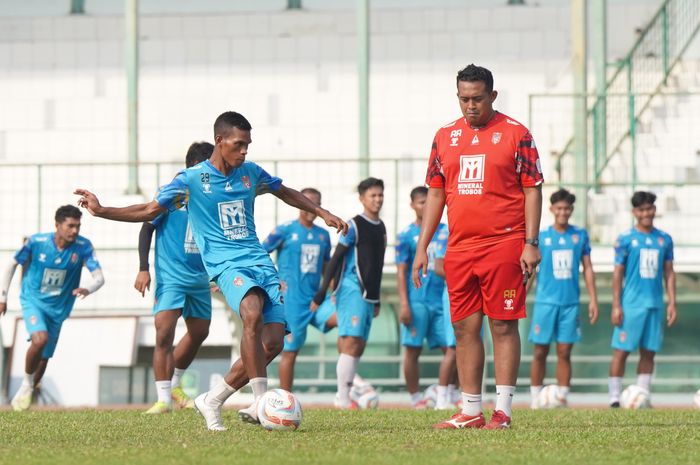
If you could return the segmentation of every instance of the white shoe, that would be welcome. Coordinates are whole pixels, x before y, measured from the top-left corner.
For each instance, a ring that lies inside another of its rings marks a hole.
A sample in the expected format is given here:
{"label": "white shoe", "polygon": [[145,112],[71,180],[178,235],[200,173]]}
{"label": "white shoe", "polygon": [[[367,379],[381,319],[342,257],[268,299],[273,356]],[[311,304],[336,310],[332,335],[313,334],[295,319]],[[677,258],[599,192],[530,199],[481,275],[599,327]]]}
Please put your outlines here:
{"label": "white shoe", "polygon": [[256,425],[260,424],[258,417],[257,410],[258,402],[256,399],[248,408],[242,409],[238,411],[239,420],[246,423],[256,424]]}
{"label": "white shoe", "polygon": [[205,392],[196,397],[194,401],[194,408],[204,419],[208,430],[215,431],[224,431],[227,429],[223,424],[221,417],[221,406],[217,407],[212,407],[206,403],[206,398],[208,393]]}
{"label": "white shoe", "polygon": [[22,386],[17,392],[13,398],[11,402],[12,408],[16,411],[22,411],[26,410],[31,406],[33,394],[33,388],[28,386]]}

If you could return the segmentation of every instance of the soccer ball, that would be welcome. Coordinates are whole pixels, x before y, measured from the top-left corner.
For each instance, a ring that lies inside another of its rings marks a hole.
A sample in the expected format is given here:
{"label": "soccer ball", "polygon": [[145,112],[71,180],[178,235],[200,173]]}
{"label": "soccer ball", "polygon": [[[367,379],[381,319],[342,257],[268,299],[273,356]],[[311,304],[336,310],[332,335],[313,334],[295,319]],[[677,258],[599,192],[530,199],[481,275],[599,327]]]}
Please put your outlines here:
{"label": "soccer ball", "polygon": [[259,399],[257,409],[258,416],[261,426],[268,430],[296,430],[300,425],[303,417],[301,405],[293,394],[283,389],[273,389],[268,391]]}
{"label": "soccer ball", "polygon": [[437,402],[437,384],[431,384],[425,389],[423,398],[428,409],[434,408]]}
{"label": "soccer ball", "polygon": [[368,383],[361,386],[352,386],[350,393],[350,398],[357,404],[360,409],[374,409],[378,407],[379,401],[379,395],[375,389]]}
{"label": "soccer ball", "polygon": [[621,392],[620,401],[621,408],[636,410],[637,409],[650,408],[649,391],[637,385],[631,385]]}
{"label": "soccer ball", "polygon": [[693,403],[696,408],[700,409],[700,388],[695,394],[693,399]]}
{"label": "soccer ball", "polygon": [[548,385],[543,387],[537,396],[536,403],[537,408],[544,409],[549,409],[566,407],[566,401],[564,397],[560,396],[558,385]]}

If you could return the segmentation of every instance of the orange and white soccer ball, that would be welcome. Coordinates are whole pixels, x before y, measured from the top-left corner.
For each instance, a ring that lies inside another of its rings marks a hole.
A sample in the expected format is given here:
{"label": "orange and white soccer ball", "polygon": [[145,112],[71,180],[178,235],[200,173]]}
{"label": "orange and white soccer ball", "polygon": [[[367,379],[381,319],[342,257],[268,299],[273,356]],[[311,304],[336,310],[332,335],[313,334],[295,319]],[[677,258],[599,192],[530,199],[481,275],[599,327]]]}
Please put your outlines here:
{"label": "orange and white soccer ball", "polygon": [[283,389],[273,389],[268,391],[259,399],[257,409],[258,416],[261,426],[268,430],[296,430],[301,424],[303,415],[301,405],[293,394]]}
{"label": "orange and white soccer ball", "polygon": [[368,383],[361,386],[352,386],[350,393],[350,398],[357,404],[360,409],[376,409],[379,404],[379,393]]}
{"label": "orange and white soccer ball", "polygon": [[424,392],[423,399],[425,400],[426,408],[430,409],[434,408],[437,402],[437,384],[431,384],[426,388]]}
{"label": "orange and white soccer ball", "polygon": [[631,385],[621,392],[620,401],[620,405],[622,408],[635,410],[637,409],[650,408],[650,394],[648,390],[637,385]]}
{"label": "orange and white soccer ball", "polygon": [[565,407],[567,406],[565,398],[560,395],[558,385],[548,385],[543,387],[537,396],[536,402],[535,404],[537,409],[549,409]]}

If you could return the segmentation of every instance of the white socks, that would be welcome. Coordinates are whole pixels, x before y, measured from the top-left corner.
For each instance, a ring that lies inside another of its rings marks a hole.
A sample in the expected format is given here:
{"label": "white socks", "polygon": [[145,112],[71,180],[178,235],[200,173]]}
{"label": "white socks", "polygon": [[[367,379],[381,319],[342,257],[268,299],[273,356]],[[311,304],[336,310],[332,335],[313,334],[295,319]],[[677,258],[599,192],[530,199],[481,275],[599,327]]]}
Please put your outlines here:
{"label": "white socks", "polygon": [[652,374],[650,373],[641,373],[637,375],[637,380],[636,384],[641,387],[647,390],[648,391],[650,391],[650,387]]}
{"label": "white socks", "polygon": [[251,386],[255,400],[257,401],[267,390],[268,386],[268,379],[265,377],[259,377],[250,379],[249,384]]}
{"label": "white socks", "polygon": [[449,404],[448,398],[449,394],[449,387],[447,386],[437,385],[436,391],[437,395],[435,409],[446,409]]}
{"label": "white socks", "polygon": [[166,380],[164,381],[155,381],[156,390],[157,394],[157,398],[158,402],[162,402],[168,405],[172,405],[171,394],[171,380]]}
{"label": "white socks", "polygon": [[336,368],[338,397],[338,406],[345,409],[351,405],[350,392],[357,369],[359,358],[353,357],[347,354],[341,353],[339,356]]}
{"label": "white socks", "polygon": [[566,401],[567,398],[570,391],[570,387],[568,386],[557,386],[558,390],[558,394],[560,398]]}
{"label": "white socks", "polygon": [[462,392],[462,413],[466,415],[473,416],[478,415],[482,413],[482,398],[481,394],[471,394]]}
{"label": "white socks", "polygon": [[210,390],[205,397],[205,403],[210,406],[217,408],[222,406],[226,400],[237,390],[230,386],[222,379],[220,383]]}
{"label": "white socks", "polygon": [[534,409],[538,407],[537,401],[539,394],[543,388],[542,384],[538,386],[532,386],[531,384],[530,388],[531,402],[531,409],[532,407]]}
{"label": "white socks", "polygon": [[498,385],[496,387],[497,394],[496,405],[495,410],[500,410],[504,412],[510,418],[512,411],[512,403],[513,397],[515,390],[516,386]]}
{"label": "white socks", "polygon": [[420,392],[413,393],[409,393],[410,397],[411,405],[415,407],[417,403],[422,400],[423,396],[422,392],[418,391]]}
{"label": "white socks", "polygon": [[173,376],[171,380],[171,386],[173,389],[180,386],[181,381],[181,377],[182,377],[186,370],[187,369],[184,369],[174,368],[174,372]]}
{"label": "white socks", "polygon": [[609,399],[611,404],[617,402],[619,403],[622,384],[622,377],[609,377]]}
{"label": "white socks", "polygon": [[33,389],[34,385],[34,373],[25,373],[23,378],[22,387],[27,387],[25,388]]}

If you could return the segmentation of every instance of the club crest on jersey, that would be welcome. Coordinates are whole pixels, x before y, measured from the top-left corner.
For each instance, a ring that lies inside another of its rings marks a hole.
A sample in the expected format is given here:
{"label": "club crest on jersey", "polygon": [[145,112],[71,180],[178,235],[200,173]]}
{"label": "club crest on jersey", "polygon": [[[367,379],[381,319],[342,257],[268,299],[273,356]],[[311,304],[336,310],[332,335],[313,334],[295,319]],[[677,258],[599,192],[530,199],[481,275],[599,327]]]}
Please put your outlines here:
{"label": "club crest on jersey", "polygon": [[664,237],[659,237],[657,240],[658,244],[663,247],[665,242],[663,238]]}
{"label": "club crest on jersey", "polygon": [[462,133],[461,129],[457,130],[455,130],[451,131],[450,136],[451,142],[450,147],[454,147],[458,146],[459,137],[461,137]]}
{"label": "club crest on jersey", "polygon": [[477,155],[460,155],[460,167],[457,190],[459,195],[482,195],[485,166],[485,154]]}
{"label": "club crest on jersey", "polygon": [[237,287],[241,287],[243,284],[243,280],[241,277],[237,277],[233,280],[233,284]]}
{"label": "club crest on jersey", "polygon": [[498,132],[494,132],[492,135],[491,140],[492,144],[496,145],[497,144],[500,142],[502,135],[502,133]]}
{"label": "club crest on jersey", "polygon": [[578,234],[574,234],[573,236],[572,234],[572,241],[574,245],[578,244],[579,240],[579,236]]}
{"label": "club crest on jersey", "polygon": [[251,188],[251,184],[250,180],[248,176],[242,176],[241,178],[241,182],[242,182],[245,188],[249,189]]}
{"label": "club crest on jersey", "polygon": [[71,256],[70,260],[72,264],[73,264],[77,263],[78,259],[78,257],[77,253],[72,253]]}

